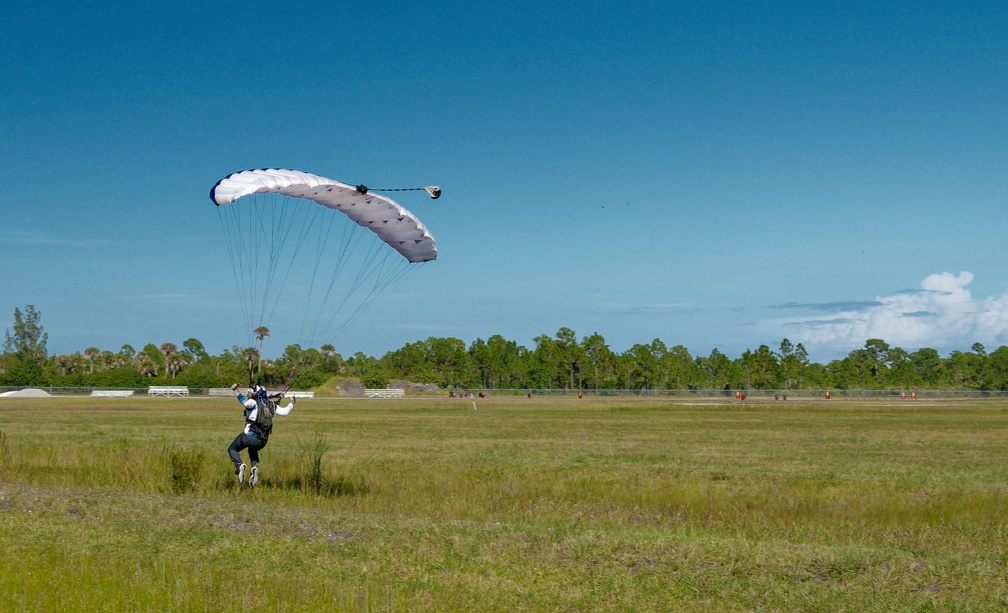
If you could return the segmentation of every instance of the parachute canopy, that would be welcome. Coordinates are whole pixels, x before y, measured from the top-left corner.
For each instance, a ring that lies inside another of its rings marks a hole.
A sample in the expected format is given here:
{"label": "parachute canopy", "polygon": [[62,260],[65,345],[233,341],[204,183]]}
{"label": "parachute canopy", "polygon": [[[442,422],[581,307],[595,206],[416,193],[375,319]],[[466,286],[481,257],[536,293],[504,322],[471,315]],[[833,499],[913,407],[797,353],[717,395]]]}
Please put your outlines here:
{"label": "parachute canopy", "polygon": [[[232,267],[246,331],[253,335],[255,330],[268,327],[276,315],[277,321],[274,336],[312,345],[332,342],[386,290],[399,284],[425,264],[437,258],[437,246],[432,235],[416,216],[386,196],[370,193],[365,186],[353,186],[314,174],[288,169],[257,169],[233,173],[220,180],[209,192],[218,215]],[[440,187],[409,188],[409,192],[423,190],[433,199],[441,195]]]}
{"label": "parachute canopy", "polygon": [[[436,259],[437,251],[435,240],[423,223],[407,210],[389,198],[367,192],[366,188],[352,186],[320,176],[295,170],[279,169],[257,169],[234,173],[222,179],[211,189],[210,198],[218,206],[230,204],[244,196],[255,194],[275,193],[290,197],[307,199],[345,214],[356,223],[372,231],[410,262],[424,262]],[[440,188],[425,188],[433,199],[440,195]]]}

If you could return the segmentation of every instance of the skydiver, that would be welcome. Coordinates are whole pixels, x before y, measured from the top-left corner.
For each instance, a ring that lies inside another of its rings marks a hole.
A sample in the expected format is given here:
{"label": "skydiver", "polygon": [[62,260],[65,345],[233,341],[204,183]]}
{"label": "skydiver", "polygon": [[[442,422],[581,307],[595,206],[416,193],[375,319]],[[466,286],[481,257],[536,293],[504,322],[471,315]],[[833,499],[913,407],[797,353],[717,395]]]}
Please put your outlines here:
{"label": "skydiver", "polygon": [[[269,395],[264,387],[257,383],[248,388],[248,397],[238,392],[239,384],[235,383],[230,387],[244,408],[245,427],[228,448],[228,454],[235,467],[235,473],[240,484],[244,482],[247,465],[241,461],[240,452],[246,448],[252,465],[248,485],[255,486],[259,480],[258,466],[259,462],[258,452],[265,447],[272,429],[272,416],[276,415],[287,416],[294,407],[296,397],[292,396],[287,406],[279,406],[276,401],[283,397],[283,393]],[[263,410],[269,418],[267,426],[262,425],[260,410]]]}

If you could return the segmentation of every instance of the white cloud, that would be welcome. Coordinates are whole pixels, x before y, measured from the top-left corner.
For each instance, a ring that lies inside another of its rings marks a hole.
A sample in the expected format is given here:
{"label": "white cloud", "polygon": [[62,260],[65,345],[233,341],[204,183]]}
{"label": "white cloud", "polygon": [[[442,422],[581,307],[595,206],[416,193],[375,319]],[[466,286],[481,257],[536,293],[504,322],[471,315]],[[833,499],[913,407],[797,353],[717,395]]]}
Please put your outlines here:
{"label": "white cloud", "polygon": [[1008,292],[997,297],[974,299],[967,287],[974,279],[973,273],[964,271],[957,275],[947,272],[929,275],[921,283],[921,289],[883,297],[857,308],[844,309],[829,316],[777,320],[791,332],[791,338],[803,343],[811,350],[845,353],[864,344],[867,339],[878,338],[892,345],[910,350],[923,347],[968,350],[975,341],[993,347],[1008,343]]}
{"label": "white cloud", "polygon": [[2,229],[0,233],[0,243],[36,247],[65,247],[89,249],[108,247],[114,244],[112,240],[105,238],[72,236],[74,237],[57,236],[30,230],[18,230]]}

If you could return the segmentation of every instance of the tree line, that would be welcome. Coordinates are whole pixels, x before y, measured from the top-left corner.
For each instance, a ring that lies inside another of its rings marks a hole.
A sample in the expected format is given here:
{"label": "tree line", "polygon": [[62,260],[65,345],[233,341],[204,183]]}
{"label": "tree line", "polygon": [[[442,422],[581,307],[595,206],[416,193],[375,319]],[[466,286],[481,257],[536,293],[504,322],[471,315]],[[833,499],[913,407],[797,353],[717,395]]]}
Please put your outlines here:
{"label": "tree line", "polygon": [[804,345],[783,339],[774,350],[764,344],[733,359],[715,349],[705,356],[694,356],[682,345],[667,346],[661,339],[636,344],[623,353],[612,351],[598,332],[579,338],[573,330],[564,326],[553,335],[543,334],[533,339],[535,345],[530,349],[496,334],[467,344],[461,339],[432,337],[406,345],[377,359],[359,352],[345,359],[330,345],[305,349],[297,345],[288,345],[278,359],[262,359],[262,346],[270,331],[263,326],[254,330],[258,347],[235,347],[211,356],[200,341],[192,337],[181,343],[148,344],[138,350],[127,344],[114,351],[90,347],[73,354],[47,355],[47,339],[37,309],[30,305],[15,310],[13,330],[5,331],[3,352],[0,356],[0,386],[42,385],[76,387],[138,387],[165,383],[203,388],[224,387],[247,378],[251,364],[254,378],[271,387],[283,386],[291,369],[296,368],[295,385],[307,390],[338,376],[358,378],[367,387],[383,387],[391,380],[432,383],[446,389],[548,389],[581,390],[725,390],[895,389],[1008,390],[1008,345],[987,353],[983,345],[975,342],[970,351],[953,351],[943,358],[935,349],[924,348],[911,352],[874,338],[842,358],[823,364],[810,361]]}

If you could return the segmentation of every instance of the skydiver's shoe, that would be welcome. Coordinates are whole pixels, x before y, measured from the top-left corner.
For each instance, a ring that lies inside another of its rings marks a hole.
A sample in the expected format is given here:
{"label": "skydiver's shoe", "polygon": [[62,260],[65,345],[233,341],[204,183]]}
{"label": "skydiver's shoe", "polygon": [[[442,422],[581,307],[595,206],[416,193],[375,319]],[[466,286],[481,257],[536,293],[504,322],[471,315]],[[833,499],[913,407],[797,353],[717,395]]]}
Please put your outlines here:
{"label": "skydiver's shoe", "polygon": [[251,469],[251,472],[249,480],[249,485],[254,487],[259,482],[258,473],[258,467],[254,464]]}
{"label": "skydiver's shoe", "polygon": [[243,483],[245,478],[245,472],[247,467],[245,463],[241,463],[239,467],[237,468],[236,472],[239,484]]}

